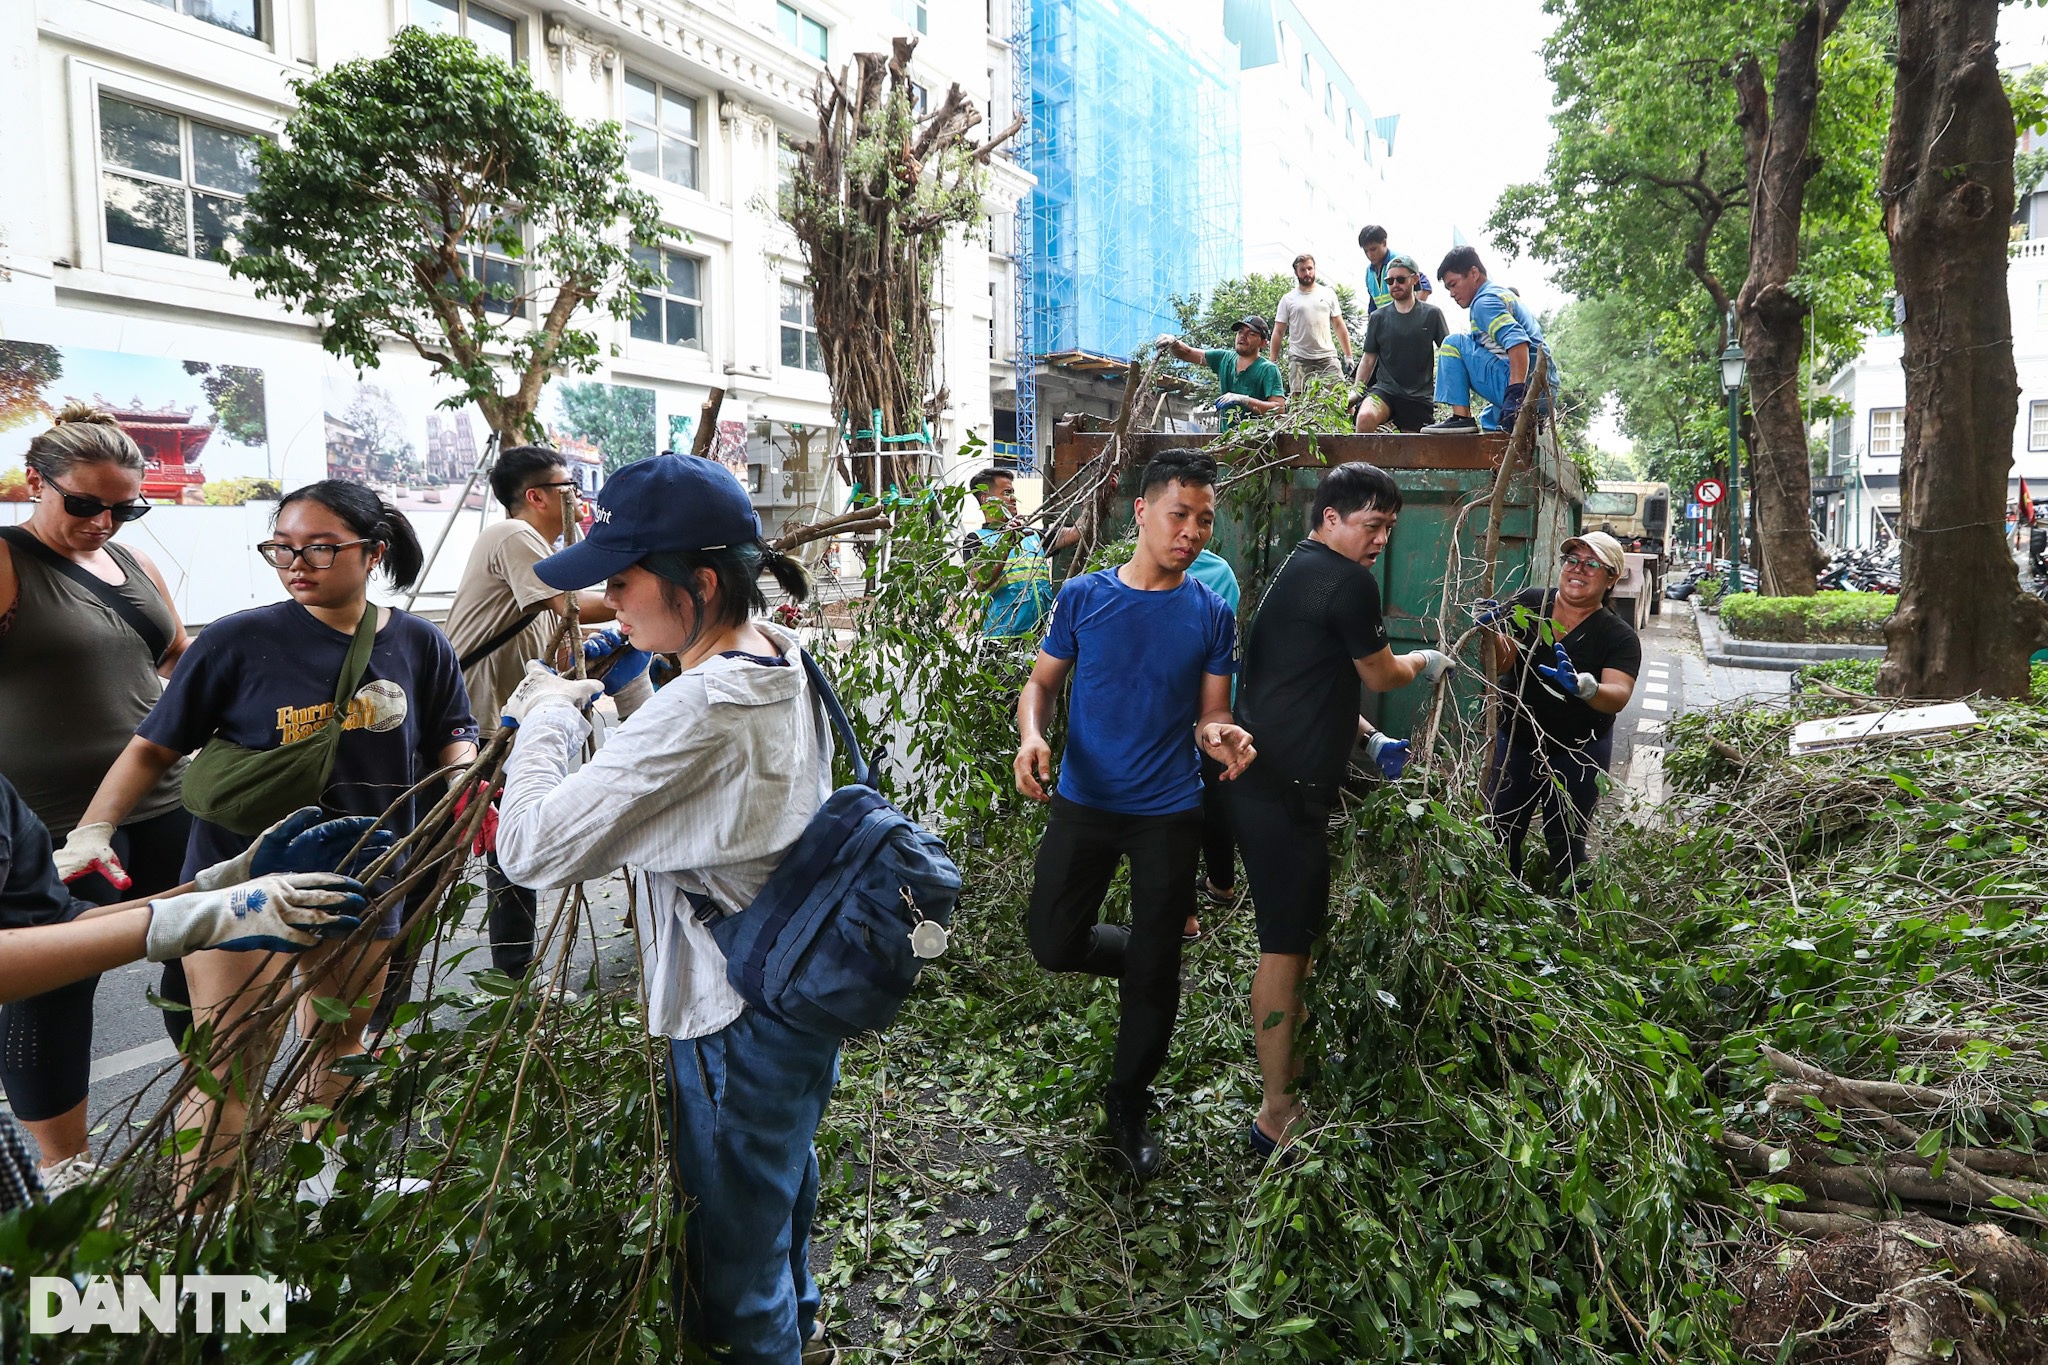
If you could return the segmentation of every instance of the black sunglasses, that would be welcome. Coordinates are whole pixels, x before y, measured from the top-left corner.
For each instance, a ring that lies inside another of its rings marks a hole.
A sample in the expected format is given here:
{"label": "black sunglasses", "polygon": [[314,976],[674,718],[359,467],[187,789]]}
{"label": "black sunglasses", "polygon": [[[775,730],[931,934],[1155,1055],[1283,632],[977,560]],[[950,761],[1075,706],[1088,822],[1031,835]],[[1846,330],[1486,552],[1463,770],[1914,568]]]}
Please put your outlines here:
{"label": "black sunglasses", "polygon": [[49,486],[60,494],[64,509],[68,515],[81,519],[91,519],[107,512],[117,525],[138,519],[152,510],[152,504],[140,499],[111,504],[96,498],[67,491],[52,480],[47,480]]}

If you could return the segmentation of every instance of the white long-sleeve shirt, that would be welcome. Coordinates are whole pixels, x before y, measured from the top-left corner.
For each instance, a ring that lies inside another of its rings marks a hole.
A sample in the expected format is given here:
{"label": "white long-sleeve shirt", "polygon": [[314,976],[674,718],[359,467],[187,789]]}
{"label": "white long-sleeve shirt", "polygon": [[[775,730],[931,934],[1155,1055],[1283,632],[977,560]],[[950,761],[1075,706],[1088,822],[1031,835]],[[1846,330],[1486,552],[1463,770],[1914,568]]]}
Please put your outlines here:
{"label": "white long-sleeve shirt", "polygon": [[579,769],[571,771],[591,727],[573,706],[543,706],[523,722],[506,770],[498,830],[498,859],[511,882],[540,889],[595,879],[629,863],[647,874],[650,901],[640,930],[650,1034],[691,1039],[718,1031],[738,1017],[745,1006],[727,982],[725,957],[683,893],[707,894],[728,912],[748,906],[831,790],[831,732],[804,674],[795,637],[770,625],[756,623],[777,645],[788,664],[775,667],[725,655],[708,659],[659,690]]}

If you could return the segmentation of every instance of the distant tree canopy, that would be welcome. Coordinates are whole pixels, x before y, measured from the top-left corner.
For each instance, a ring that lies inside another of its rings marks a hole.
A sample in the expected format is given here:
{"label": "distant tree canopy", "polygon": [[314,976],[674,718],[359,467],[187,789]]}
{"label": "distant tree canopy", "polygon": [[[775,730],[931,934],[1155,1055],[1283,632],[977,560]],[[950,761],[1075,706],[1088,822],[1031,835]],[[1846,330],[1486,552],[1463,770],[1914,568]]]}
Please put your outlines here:
{"label": "distant tree canopy", "polygon": [[47,419],[54,413],[44,396],[44,388],[62,376],[63,358],[59,348],[41,343],[0,340],[0,430],[6,430],[39,419]]}
{"label": "distant tree canopy", "polygon": [[642,387],[588,382],[560,384],[555,392],[562,410],[561,432],[596,446],[603,456],[607,476],[629,463],[655,455],[657,436],[654,390]]}
{"label": "distant tree canopy", "polygon": [[268,443],[264,374],[260,369],[185,360],[183,367],[187,373],[199,377],[202,389],[213,407],[221,430],[238,443],[246,445],[263,445]]}
{"label": "distant tree canopy", "polygon": [[[1193,346],[1208,349],[1228,349],[1233,346],[1235,325],[1247,315],[1259,316],[1271,326],[1279,302],[1288,291],[1297,287],[1292,273],[1252,273],[1220,282],[1206,296],[1176,295],[1171,300],[1181,338]],[[1350,285],[1329,282],[1338,297],[1346,326],[1356,344],[1363,339],[1366,317],[1364,307]],[[1207,380],[1209,391],[1215,391],[1214,379]],[[1197,383],[1207,371],[1201,371],[1195,375]]]}

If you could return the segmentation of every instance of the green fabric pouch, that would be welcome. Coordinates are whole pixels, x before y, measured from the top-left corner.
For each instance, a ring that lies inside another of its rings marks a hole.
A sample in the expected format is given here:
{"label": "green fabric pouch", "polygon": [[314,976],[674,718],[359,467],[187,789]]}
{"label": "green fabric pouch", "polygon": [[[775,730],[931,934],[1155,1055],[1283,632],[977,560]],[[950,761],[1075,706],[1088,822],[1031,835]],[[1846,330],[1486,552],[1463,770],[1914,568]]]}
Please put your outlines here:
{"label": "green fabric pouch", "polygon": [[332,714],[309,736],[273,749],[252,750],[215,735],[188,764],[182,780],[183,805],[194,816],[242,835],[254,836],[298,808],[319,804],[335,761],[349,707],[368,662],[377,630],[377,607],[369,603],[351,642],[337,682]]}

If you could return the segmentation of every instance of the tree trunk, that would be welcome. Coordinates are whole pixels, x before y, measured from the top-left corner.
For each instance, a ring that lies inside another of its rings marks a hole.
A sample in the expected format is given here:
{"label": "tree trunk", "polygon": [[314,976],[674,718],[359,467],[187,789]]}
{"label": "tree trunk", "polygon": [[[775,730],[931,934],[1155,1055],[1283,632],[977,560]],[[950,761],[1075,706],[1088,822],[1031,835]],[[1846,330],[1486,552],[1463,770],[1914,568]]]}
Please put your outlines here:
{"label": "tree trunk", "polygon": [[1811,476],[1803,398],[1806,303],[1792,292],[1791,282],[1799,270],[1804,191],[1815,167],[1809,148],[1820,83],[1818,58],[1851,0],[1811,0],[1778,50],[1775,77],[1767,90],[1765,73],[1753,53],[1739,57],[1731,64],[1748,172],[1751,217],[1748,274],[1735,302],[1758,441],[1751,472],[1755,496],[1759,581],[1763,592],[1776,595],[1813,595],[1822,560],[1811,534]]}
{"label": "tree trunk", "polygon": [[2016,142],[2012,110],[2001,81],[1996,46],[1998,0],[1899,0],[1899,63],[1882,188],[1895,277],[1904,303],[1905,443],[1901,480],[1901,596],[1886,629],[1888,651],[1877,688],[1886,695],[1957,697],[1978,691],[2004,696],[2027,695],[2029,651],[2048,633],[2048,605],[2022,592],[2002,531],[2018,399],[2006,281],[2008,225],[2014,210],[2013,160]]}

